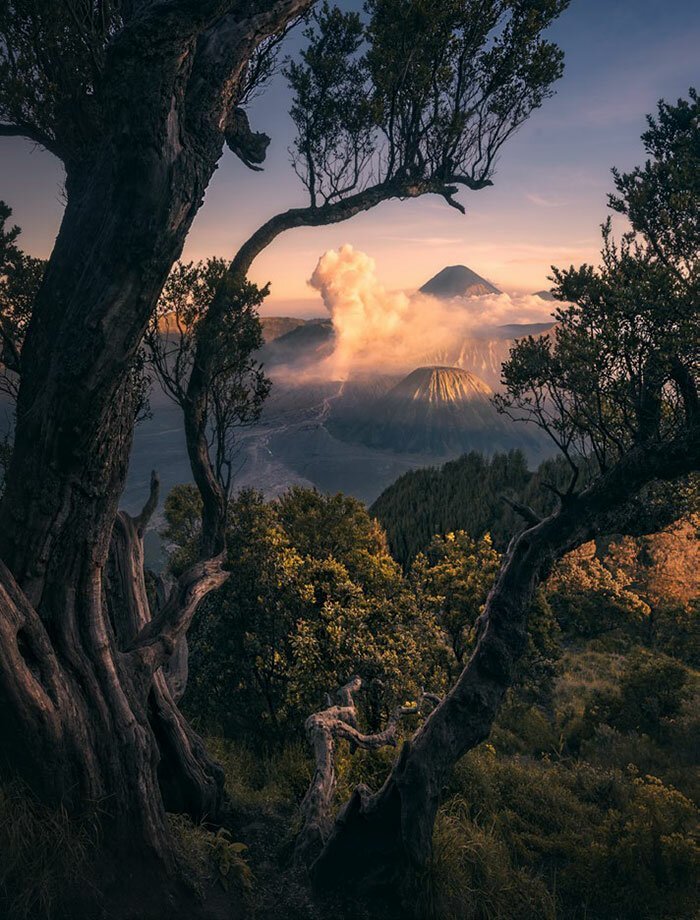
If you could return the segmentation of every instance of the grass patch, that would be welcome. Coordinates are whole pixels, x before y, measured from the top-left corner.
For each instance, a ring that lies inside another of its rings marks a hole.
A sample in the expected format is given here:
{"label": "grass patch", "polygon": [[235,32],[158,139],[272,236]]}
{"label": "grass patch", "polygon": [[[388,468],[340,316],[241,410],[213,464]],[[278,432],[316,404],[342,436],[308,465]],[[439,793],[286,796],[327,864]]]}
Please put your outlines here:
{"label": "grass patch", "polygon": [[62,907],[67,891],[90,888],[90,855],[98,841],[97,822],[90,820],[79,821],[68,816],[64,809],[51,809],[37,801],[25,788],[18,784],[0,786],[0,916],[13,920],[38,920],[65,916]]}

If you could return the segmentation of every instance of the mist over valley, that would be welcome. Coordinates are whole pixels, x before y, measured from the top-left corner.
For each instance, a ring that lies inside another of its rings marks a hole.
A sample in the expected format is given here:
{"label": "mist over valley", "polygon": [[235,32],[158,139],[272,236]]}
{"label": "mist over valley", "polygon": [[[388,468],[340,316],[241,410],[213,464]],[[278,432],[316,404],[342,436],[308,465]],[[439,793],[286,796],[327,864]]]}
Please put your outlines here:
{"label": "mist over valley", "polygon": [[[490,454],[515,448],[522,448],[532,469],[551,453],[551,447],[539,431],[498,414],[491,400],[500,385],[501,366],[517,337],[545,334],[554,324],[546,291],[536,295],[508,295],[464,265],[442,268],[415,293],[388,292],[379,281],[373,259],[347,245],[321,257],[309,283],[320,294],[329,317],[306,319],[287,316],[261,317],[265,343],[258,356],[273,385],[258,423],[237,433],[236,488],[255,488],[272,498],[293,485],[313,486],[324,492],[346,492],[370,504],[405,471],[443,463],[473,449]],[[150,397],[151,415],[137,427],[123,506],[136,512],[150,478],[151,457],[159,456],[159,471],[165,490],[191,478],[180,411],[154,383]]]}

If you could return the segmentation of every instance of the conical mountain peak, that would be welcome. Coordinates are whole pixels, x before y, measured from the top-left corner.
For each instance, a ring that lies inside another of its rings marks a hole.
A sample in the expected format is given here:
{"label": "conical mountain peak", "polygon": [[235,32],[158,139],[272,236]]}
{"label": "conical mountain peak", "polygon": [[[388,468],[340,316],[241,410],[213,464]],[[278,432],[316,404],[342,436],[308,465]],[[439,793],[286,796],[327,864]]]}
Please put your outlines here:
{"label": "conical mountain peak", "polygon": [[501,293],[495,286],[464,265],[446,266],[420,288],[420,292],[441,299],[478,296]]}
{"label": "conical mountain peak", "polygon": [[398,401],[403,399],[437,405],[445,405],[467,403],[475,401],[487,401],[492,394],[490,387],[477,376],[461,368],[438,366],[418,367],[399,383],[387,394],[389,399]]}

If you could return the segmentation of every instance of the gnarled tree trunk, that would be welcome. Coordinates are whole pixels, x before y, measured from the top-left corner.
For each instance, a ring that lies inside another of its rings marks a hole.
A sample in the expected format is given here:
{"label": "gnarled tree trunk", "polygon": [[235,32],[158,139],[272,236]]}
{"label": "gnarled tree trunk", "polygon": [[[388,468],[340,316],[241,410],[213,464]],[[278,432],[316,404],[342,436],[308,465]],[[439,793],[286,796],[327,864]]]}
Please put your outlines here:
{"label": "gnarled tree trunk", "polygon": [[[116,596],[114,576],[109,589],[96,569],[88,593],[65,611],[60,633],[52,622],[45,625],[4,564],[0,563],[0,724],[4,742],[0,759],[2,767],[20,775],[36,794],[77,814],[91,812],[100,818],[105,850],[111,854],[111,867],[103,881],[117,889],[132,872],[142,879],[147,872],[166,903],[176,866],[165,818],[164,803],[199,816],[211,815],[220,807],[223,785],[222,773],[210,763],[201,743],[176,709],[162,671],[162,665],[185,632],[201,598],[226,580],[219,560],[195,566],[181,577],[155,621],[149,617],[143,577],[140,520],[120,515],[116,530],[138,534],[137,539],[123,542],[126,551],[113,566],[118,575],[121,609],[107,603],[105,595]],[[157,916],[144,907],[143,916]]]}
{"label": "gnarled tree trunk", "polygon": [[105,568],[132,440],[135,396],[129,369],[172,263],[177,258],[222,151],[228,115],[237,100],[246,65],[257,45],[310,5],[311,0],[260,0],[242,6],[223,0],[179,2],[125,5],[129,18],[108,43],[93,106],[101,112],[92,131],[70,128],[74,143],[65,157],[67,206],[24,342],[13,455],[0,508],[0,761],[45,800],[77,812],[94,806],[103,818],[105,847],[168,873],[174,867],[160,787],[178,771],[198,781],[166,790],[166,798],[207,814],[219,796],[221,780],[212,773],[198,741],[177,712],[161,670],[187,629],[199,600],[224,580],[220,558],[199,564],[181,577],[161,611],[125,644],[121,628],[144,622],[143,590],[133,557],[129,561],[133,610],[116,626],[110,619],[106,597]]}
{"label": "gnarled tree trunk", "polygon": [[[322,849],[332,827],[333,819],[332,811],[336,785],[335,761],[337,740],[342,739],[348,741],[353,749],[377,750],[387,746],[395,746],[401,719],[406,716],[419,714],[425,702],[439,703],[439,697],[432,694],[423,694],[419,700],[413,703],[396,707],[383,730],[369,735],[362,733],[357,726],[357,711],[354,697],[362,687],[362,680],[357,675],[337,691],[338,704],[334,706],[328,696],[326,708],[310,716],[305,723],[307,738],[314,751],[315,769],[311,782],[300,807],[302,818],[302,827],[295,842],[294,857],[296,861],[309,866]],[[363,793],[369,794],[369,790],[363,787]]]}
{"label": "gnarled tree trunk", "polygon": [[[168,811],[188,814],[196,821],[220,822],[225,803],[223,770],[208,757],[202,739],[191,728],[177,706],[178,692],[184,689],[177,683],[175,687],[167,672],[167,666],[172,658],[181,654],[187,640],[183,635],[170,658],[154,675],[147,703],[147,716],[159,750],[158,775],[163,802]],[[148,522],[157,505],[159,486],[157,475],[152,473],[150,497],[137,518],[119,511],[114,525],[106,574],[106,603],[118,647],[126,650],[152,619],[145,580],[143,539]]]}

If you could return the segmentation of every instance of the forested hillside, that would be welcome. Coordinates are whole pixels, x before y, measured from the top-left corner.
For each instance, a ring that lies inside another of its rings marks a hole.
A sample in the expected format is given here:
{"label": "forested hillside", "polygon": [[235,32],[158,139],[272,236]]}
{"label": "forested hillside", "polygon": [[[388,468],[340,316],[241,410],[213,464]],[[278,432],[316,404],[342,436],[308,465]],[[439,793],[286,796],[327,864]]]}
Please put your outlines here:
{"label": "forested hillside", "polygon": [[[587,544],[562,559],[532,604],[527,650],[489,741],[459,761],[437,816],[432,860],[419,915],[449,920],[506,918],[588,920],[693,920],[697,903],[697,748],[700,652],[698,515],[690,516],[662,534]],[[391,555],[381,526],[356,499],[296,488],[270,503],[253,491],[240,494],[229,509],[228,561],[236,576],[203,603],[189,638],[189,677],[182,705],[223,767],[231,809],[214,845],[205,827],[176,812],[169,817],[183,867],[195,886],[220,885],[247,905],[245,916],[283,920],[326,920],[349,907],[310,899],[293,858],[306,794],[314,772],[313,750],[305,736],[304,723],[354,673],[364,684],[356,699],[359,729],[381,734],[393,710],[427,691],[443,696],[473,650],[483,606],[502,559],[490,537],[447,528],[434,533],[404,571]],[[0,901],[14,918],[63,917],[61,879],[87,879],[92,829],[40,808],[17,786],[0,787]],[[381,786],[401,741],[420,723],[418,715],[407,715],[393,743],[360,751],[340,739],[334,756],[337,780],[333,803],[339,806],[358,782]],[[179,486],[164,505],[172,576],[186,569],[198,544],[201,501],[194,486]],[[531,483],[519,456],[497,457],[489,464],[472,454],[453,466],[471,469],[471,495],[486,492],[474,470],[485,474],[498,517],[490,519],[486,503],[471,512],[485,530],[506,529],[510,520],[496,500],[498,478]],[[471,513],[457,502],[445,511]],[[400,915],[388,908],[384,920],[398,920]]]}
{"label": "forested hillside", "polygon": [[542,487],[544,481],[558,487],[564,485],[568,476],[566,464],[561,460],[545,461],[535,473],[529,472],[524,454],[518,450],[497,454],[489,459],[476,452],[469,453],[440,467],[426,468],[406,473],[380,495],[371,507],[371,514],[377,518],[386,532],[392,554],[403,566],[407,566],[420,550],[426,547],[434,534],[463,529],[477,538],[488,531],[498,549],[504,549],[514,532],[521,527],[521,519],[503,499],[512,496],[530,505],[537,512],[544,513],[554,508],[555,500],[553,494]]}

